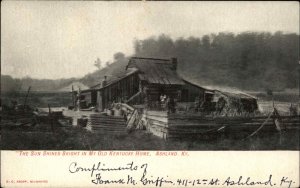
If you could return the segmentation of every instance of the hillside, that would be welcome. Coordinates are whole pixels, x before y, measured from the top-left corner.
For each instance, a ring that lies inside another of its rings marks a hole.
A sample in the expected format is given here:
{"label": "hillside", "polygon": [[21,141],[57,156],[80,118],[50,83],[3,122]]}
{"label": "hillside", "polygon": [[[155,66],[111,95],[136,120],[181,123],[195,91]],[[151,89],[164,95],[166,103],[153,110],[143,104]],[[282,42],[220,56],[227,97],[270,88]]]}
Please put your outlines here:
{"label": "hillside", "polygon": [[90,87],[99,84],[104,78],[104,76],[107,76],[107,79],[112,79],[117,77],[124,72],[128,62],[128,58],[124,58],[126,57],[115,60],[115,61],[104,68],[96,71],[92,73],[88,74],[79,80],[81,82],[86,85]]}
{"label": "hillside", "polygon": [[[240,34],[224,33],[206,35],[200,38],[193,37],[187,38],[179,38],[175,40],[165,35],[135,41],[133,56],[163,58],[178,57],[178,71],[180,75],[186,79],[194,81],[201,85],[216,85],[226,87],[238,88],[242,90],[263,91],[271,90],[274,91],[280,91],[298,88],[300,70],[299,65],[299,35],[294,33],[286,34],[279,32],[273,34],[264,32],[245,32]],[[99,84],[106,75],[109,80],[118,77],[125,70],[129,57],[126,57],[123,53],[119,52],[114,55],[114,61],[103,68],[88,74],[81,78],[77,79],[73,78],[56,80],[42,80],[29,78],[19,79],[15,79],[10,76],[1,75],[1,91],[19,91],[26,90],[30,86],[37,91],[57,91],[70,89],[73,83],[78,83],[84,88],[93,86]]]}
{"label": "hillside", "polygon": [[193,37],[173,39],[166,35],[162,35],[141,40],[135,41],[135,52],[134,56],[153,57],[178,57],[178,72],[185,77],[198,81],[207,85],[218,85],[234,87],[246,90],[258,90],[263,91],[268,90],[279,91],[288,88],[297,88],[299,77],[299,35],[294,33],[287,33],[277,32],[273,33],[263,32],[244,32],[239,34],[229,33],[222,33],[205,35],[200,38]]}
{"label": "hillside", "polygon": [[72,86],[73,88],[73,90],[77,91],[80,87],[81,90],[84,90],[89,88],[88,86],[83,84],[84,83],[77,81],[75,81],[73,82],[68,85],[57,90],[57,91],[62,92],[68,92],[72,91]]}
{"label": "hillside", "polygon": [[77,79],[74,78],[64,79],[51,80],[49,79],[38,79],[28,78],[30,77],[20,79],[11,77],[12,76],[6,75],[1,75],[1,92],[14,92],[27,91],[29,86],[31,86],[31,90],[34,91],[56,91],[70,84]]}
{"label": "hillside", "polygon": [[1,92],[15,92],[26,91],[30,85],[33,92],[34,91],[60,91],[58,92],[67,91],[71,91],[73,85],[74,89],[78,90],[78,85],[82,90],[87,89],[92,86],[99,84],[103,79],[106,75],[108,80],[113,79],[117,77],[124,72],[126,66],[128,62],[128,58],[121,54],[121,57],[115,58],[114,62],[99,70],[93,72],[86,75],[82,78],[56,79],[58,80],[40,79],[27,78],[17,79],[12,77],[8,75],[1,75]]}

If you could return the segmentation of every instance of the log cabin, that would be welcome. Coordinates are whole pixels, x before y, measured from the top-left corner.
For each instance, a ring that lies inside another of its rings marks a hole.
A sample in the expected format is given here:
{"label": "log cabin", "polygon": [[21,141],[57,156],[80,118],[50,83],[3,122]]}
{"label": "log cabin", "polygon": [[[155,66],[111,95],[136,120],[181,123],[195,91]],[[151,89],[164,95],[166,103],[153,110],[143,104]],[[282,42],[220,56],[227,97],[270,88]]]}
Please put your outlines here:
{"label": "log cabin", "polygon": [[[225,92],[215,88],[208,89],[190,81],[182,78],[177,72],[177,58],[165,59],[137,57],[131,57],[123,71],[112,77],[103,76],[103,80],[98,84],[88,89],[80,91],[78,103],[81,108],[86,108],[93,107],[100,112],[106,112],[104,116],[100,113],[94,113],[89,116],[89,127],[93,131],[120,133],[125,131],[125,124],[128,130],[137,129],[145,129],[157,136],[165,139],[192,138],[206,135],[210,132],[215,132],[222,129],[223,124],[212,123],[211,115],[219,114],[220,116],[235,115],[242,109],[251,108],[253,112],[257,107],[257,102],[255,98],[246,94]],[[126,122],[120,123],[120,110],[112,107],[116,103],[120,104],[127,107],[121,110],[125,115]],[[174,111],[169,107],[170,101],[174,101]],[[166,97],[169,103],[161,101]],[[222,118],[219,122],[225,122]],[[131,112],[127,113],[129,108]]]}
{"label": "log cabin", "polygon": [[[129,60],[124,72],[113,79],[108,79],[106,75],[102,81],[102,82],[88,89],[81,91],[81,95],[80,99],[84,101],[82,108],[94,106],[100,112],[110,108],[112,103],[125,103],[135,107],[152,110],[162,110],[161,101],[161,97],[164,96],[171,98],[177,103],[185,103],[196,104],[196,110],[198,107],[205,111],[213,111],[217,109],[214,107],[218,105],[214,101],[214,97],[222,95],[226,100],[230,94],[217,90],[207,89],[180,77],[177,72],[177,58],[166,59],[137,57],[131,57]],[[243,101],[247,100],[251,103],[255,103],[254,106],[257,106],[257,102],[255,98],[248,96],[247,98],[243,97]]]}

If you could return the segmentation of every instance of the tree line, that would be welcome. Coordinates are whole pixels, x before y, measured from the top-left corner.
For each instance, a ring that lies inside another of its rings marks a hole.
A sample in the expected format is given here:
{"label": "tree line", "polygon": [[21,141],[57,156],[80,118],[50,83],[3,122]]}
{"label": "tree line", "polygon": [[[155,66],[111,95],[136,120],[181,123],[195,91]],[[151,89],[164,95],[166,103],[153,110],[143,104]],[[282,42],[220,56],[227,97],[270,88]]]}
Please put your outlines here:
{"label": "tree line", "polygon": [[165,58],[174,57],[178,57],[178,71],[182,76],[196,80],[204,84],[211,84],[237,87],[241,89],[264,90],[282,90],[286,88],[296,88],[299,80],[299,35],[293,33],[285,34],[281,32],[277,32],[273,34],[266,32],[245,32],[238,34],[228,33],[224,33],[205,35],[200,38],[193,37],[187,38],[179,38],[175,40],[166,35],[161,35],[157,37],[151,37],[144,40],[136,40],[134,44],[135,53],[134,56],[153,57],[160,57]]}
{"label": "tree line", "polygon": [[[297,88],[299,83],[299,35],[294,33],[287,33],[277,32],[273,33],[265,32],[244,32],[239,34],[229,33],[222,33],[205,35],[201,37],[194,37],[173,39],[168,36],[163,34],[159,36],[134,41],[134,56],[164,58],[178,57],[178,73],[185,78],[192,80],[196,80],[199,84],[210,85],[219,85],[232,87],[236,87],[240,89],[263,91],[279,91],[288,88]],[[28,86],[32,86],[36,90],[57,90],[75,81],[79,81],[88,86],[92,86],[101,82],[104,76],[114,77],[122,74],[130,57],[121,52],[114,54],[113,62],[107,62],[103,65],[98,57],[94,64],[99,69],[94,72],[90,73],[79,79],[72,78],[55,80],[26,78],[18,79],[13,78],[7,75],[1,75],[1,91],[14,91],[27,90]]]}

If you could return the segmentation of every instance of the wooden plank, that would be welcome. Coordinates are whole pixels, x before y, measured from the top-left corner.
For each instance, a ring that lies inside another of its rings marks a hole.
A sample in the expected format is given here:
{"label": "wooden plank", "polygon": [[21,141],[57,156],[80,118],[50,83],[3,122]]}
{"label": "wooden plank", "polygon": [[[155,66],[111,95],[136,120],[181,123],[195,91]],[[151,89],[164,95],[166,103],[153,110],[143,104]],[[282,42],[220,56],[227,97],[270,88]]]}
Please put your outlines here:
{"label": "wooden plank", "polygon": [[127,127],[125,127],[121,129],[114,128],[102,127],[96,127],[92,126],[91,128],[94,130],[102,130],[117,131],[123,131],[124,130],[125,132],[126,128]]}
{"label": "wooden plank", "polygon": [[168,123],[168,122],[167,118],[163,117],[149,116],[147,116],[146,119],[148,120],[152,120],[164,123]]}
{"label": "wooden plank", "polygon": [[150,121],[152,127],[154,125],[157,126],[167,128],[168,126],[168,124],[159,122],[154,120],[155,121],[151,120],[153,121]]}
{"label": "wooden plank", "polygon": [[122,119],[125,117],[121,116],[116,116],[104,115],[102,114],[100,115],[93,114],[88,116],[91,118],[95,118],[98,119],[96,118],[103,119],[113,119],[111,120],[116,119]]}
{"label": "wooden plank", "polygon": [[91,125],[98,126],[103,126],[101,125],[105,126],[103,125],[114,127],[122,126],[126,126],[126,123],[113,123],[109,122],[105,123],[101,122],[102,123],[94,122],[89,122],[91,121],[87,122]]}
{"label": "wooden plank", "polygon": [[123,124],[127,122],[124,120],[114,120],[100,119],[90,119],[89,118],[90,122],[101,123],[116,123]]}
{"label": "wooden plank", "polygon": [[148,115],[151,116],[164,117],[168,117],[168,115],[166,111],[152,111],[148,110],[146,113],[147,117]]}

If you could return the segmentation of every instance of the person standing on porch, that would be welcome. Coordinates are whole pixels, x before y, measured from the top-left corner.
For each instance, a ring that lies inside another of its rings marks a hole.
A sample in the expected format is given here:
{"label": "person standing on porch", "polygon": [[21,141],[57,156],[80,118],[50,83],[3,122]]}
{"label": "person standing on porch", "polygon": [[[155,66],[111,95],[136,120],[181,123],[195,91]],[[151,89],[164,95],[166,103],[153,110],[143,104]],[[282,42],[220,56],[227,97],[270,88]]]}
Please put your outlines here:
{"label": "person standing on porch", "polygon": [[173,97],[171,96],[167,98],[167,101],[168,113],[175,113],[175,102]]}

